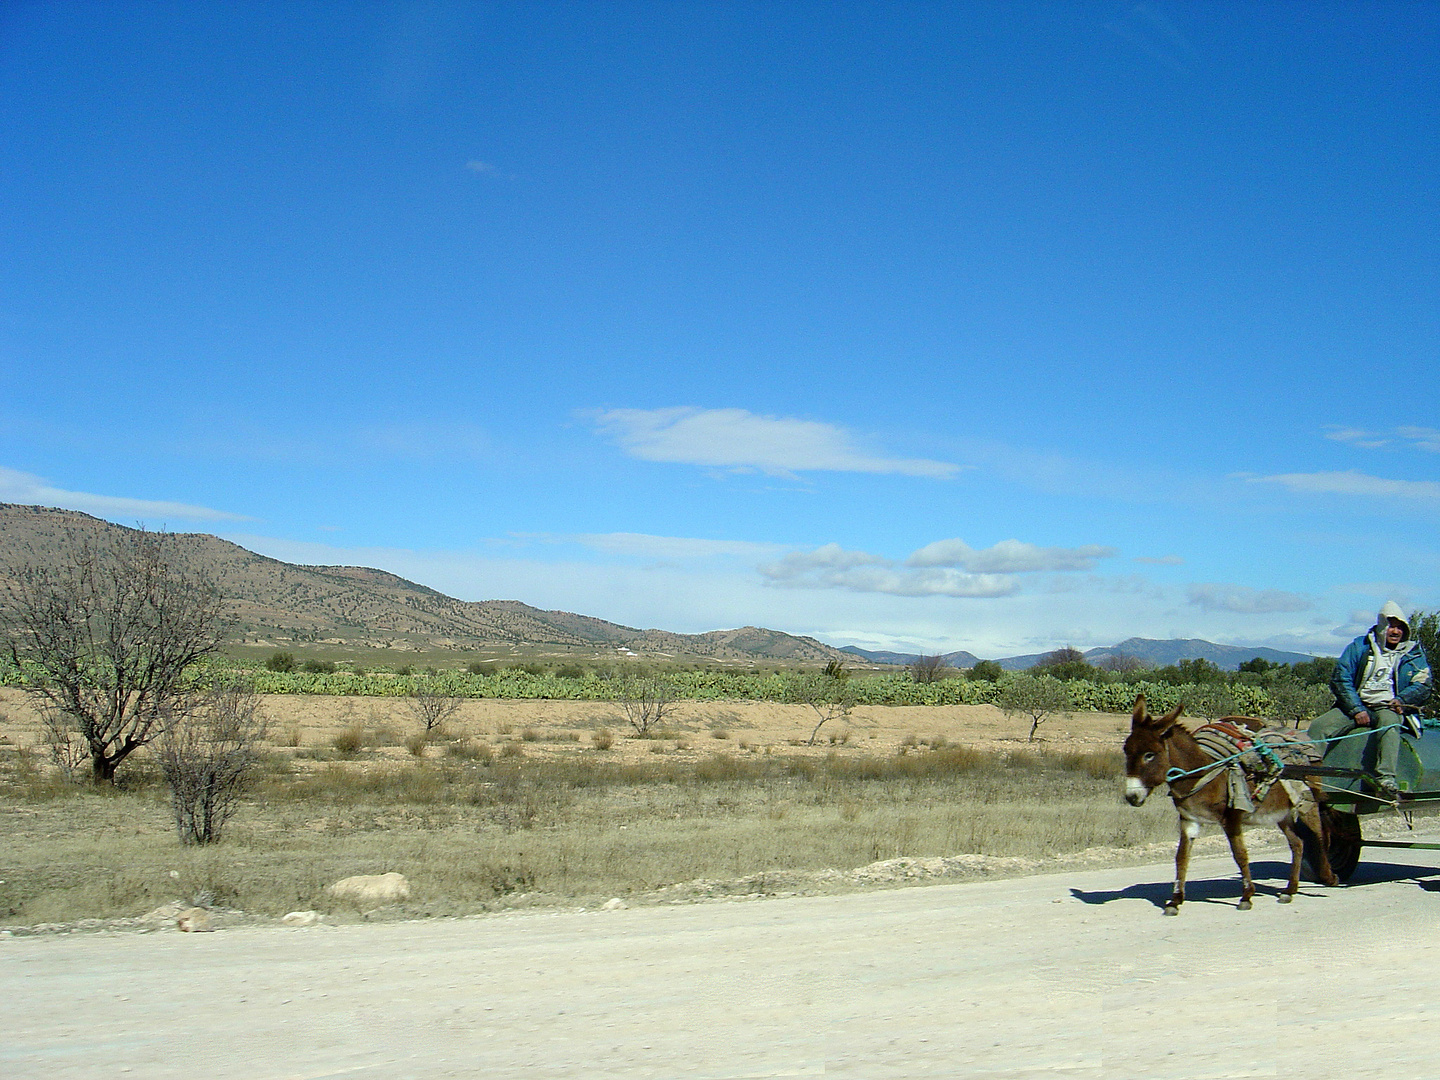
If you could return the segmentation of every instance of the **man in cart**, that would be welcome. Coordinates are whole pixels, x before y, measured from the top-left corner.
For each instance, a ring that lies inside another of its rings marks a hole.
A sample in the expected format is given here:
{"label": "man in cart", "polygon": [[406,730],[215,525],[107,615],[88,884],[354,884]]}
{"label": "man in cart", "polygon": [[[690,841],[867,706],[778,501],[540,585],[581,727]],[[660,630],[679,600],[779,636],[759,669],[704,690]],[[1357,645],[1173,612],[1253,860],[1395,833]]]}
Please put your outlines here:
{"label": "man in cart", "polygon": [[1400,793],[1397,771],[1402,725],[1417,737],[1421,730],[1415,714],[1431,698],[1431,671],[1420,642],[1412,637],[1410,625],[1401,607],[1389,601],[1380,609],[1375,627],[1349,644],[1337,661],[1330,684],[1336,699],[1335,707],[1311,721],[1307,731],[1312,741],[1327,742],[1348,736],[1359,738],[1368,730],[1367,742],[1374,743],[1376,785],[1381,796],[1394,800]]}

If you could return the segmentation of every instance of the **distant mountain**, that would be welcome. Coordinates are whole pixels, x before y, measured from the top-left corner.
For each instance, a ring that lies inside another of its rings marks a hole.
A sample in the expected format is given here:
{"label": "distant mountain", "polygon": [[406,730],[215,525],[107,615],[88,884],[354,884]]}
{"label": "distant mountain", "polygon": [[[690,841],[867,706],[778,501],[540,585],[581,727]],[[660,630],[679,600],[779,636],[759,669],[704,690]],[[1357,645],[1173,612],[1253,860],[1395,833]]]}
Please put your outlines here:
{"label": "distant mountain", "polygon": [[[308,644],[416,651],[430,649],[603,654],[744,662],[760,660],[813,664],[852,657],[813,638],[753,627],[689,635],[654,629],[642,630],[571,612],[540,610],[515,600],[461,601],[384,571],[362,567],[297,565],[262,556],[208,534],[176,534],[182,564],[206,571],[219,585],[235,625],[235,643],[263,647],[293,647]],[[130,530],[81,513],[34,506],[0,503],[0,576],[23,565],[50,562],[83,537],[98,538]]]}
{"label": "distant mountain", "polygon": [[[1148,667],[1165,667],[1185,660],[1203,658],[1226,670],[1238,670],[1239,664],[1258,657],[1276,663],[1290,664],[1314,659],[1311,655],[1277,650],[1266,647],[1246,647],[1221,645],[1198,639],[1163,640],[1130,638],[1114,646],[1093,648],[1083,653],[1085,660],[1092,665],[1115,656],[1135,657]],[[917,660],[917,654],[865,650],[855,646],[844,646],[839,650],[875,663],[907,665]],[[1000,658],[997,662],[1002,669],[1012,671],[1026,670],[1035,666],[1048,653],[1037,653]],[[971,652],[959,651],[945,654],[946,662],[957,668],[969,668],[979,661]]]}
{"label": "distant mountain", "polygon": [[1225,670],[1237,670],[1241,663],[1260,657],[1273,663],[1290,664],[1312,660],[1312,655],[1258,647],[1220,645],[1200,639],[1175,639],[1165,640],[1130,638],[1111,647],[1091,649],[1085,652],[1085,659],[1092,664],[1109,657],[1118,655],[1133,656],[1152,666],[1169,666],[1182,660],[1205,659]]}
{"label": "distant mountain", "polygon": [[[844,646],[839,650],[874,663],[906,666],[916,661],[920,654],[915,654],[867,650],[854,646]],[[978,658],[966,650],[942,654],[948,665],[955,668],[968,668],[979,662]]]}

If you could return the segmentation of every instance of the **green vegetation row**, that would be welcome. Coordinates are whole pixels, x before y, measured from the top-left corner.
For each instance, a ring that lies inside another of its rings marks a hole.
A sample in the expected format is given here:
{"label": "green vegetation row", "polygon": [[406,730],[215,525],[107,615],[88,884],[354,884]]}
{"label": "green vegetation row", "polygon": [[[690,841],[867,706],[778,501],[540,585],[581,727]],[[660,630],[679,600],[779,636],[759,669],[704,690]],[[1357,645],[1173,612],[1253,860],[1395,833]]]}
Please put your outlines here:
{"label": "green vegetation row", "polygon": [[[422,692],[468,698],[612,701],[623,695],[627,673],[586,671],[578,675],[510,668],[482,674],[459,669],[407,674],[378,671],[273,671],[263,668],[249,669],[256,690],[263,694],[384,697],[403,698]],[[920,684],[905,674],[854,675],[847,682],[854,705],[919,706],[993,704],[1016,678],[1035,676],[1003,672],[994,681],[956,677]],[[715,670],[688,670],[660,674],[677,699],[701,701],[740,700],[804,703],[814,700],[815,673],[792,671],[761,674]],[[1209,684],[1173,684],[1161,681],[1094,682],[1076,678],[1066,681],[1072,708],[1079,711],[1129,712],[1138,693],[1144,693],[1153,708],[1165,710],[1185,702],[1191,708],[1215,693]],[[1283,703],[1272,687],[1237,684],[1225,687],[1227,707],[1249,715],[1274,716]],[[19,671],[0,668],[0,685],[19,686]],[[214,664],[208,671],[213,676],[235,671],[233,666]]]}

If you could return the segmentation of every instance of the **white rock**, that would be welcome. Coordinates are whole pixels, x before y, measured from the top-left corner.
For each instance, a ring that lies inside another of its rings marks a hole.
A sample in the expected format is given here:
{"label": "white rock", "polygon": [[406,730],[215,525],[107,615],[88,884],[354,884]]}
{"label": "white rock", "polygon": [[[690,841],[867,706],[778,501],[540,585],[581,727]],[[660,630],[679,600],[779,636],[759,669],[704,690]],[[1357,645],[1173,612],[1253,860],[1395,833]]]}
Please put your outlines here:
{"label": "white rock", "polygon": [[321,917],[318,911],[311,910],[293,911],[283,916],[281,920],[282,924],[293,926],[309,926],[319,922]]}
{"label": "white rock", "polygon": [[617,897],[606,901],[602,906],[602,910],[610,911],[627,909],[628,905],[625,901]]}
{"label": "white rock", "polygon": [[211,932],[214,928],[209,914],[204,908],[193,907],[181,912],[175,921],[178,929],[185,932]]}
{"label": "white rock", "polygon": [[410,895],[410,888],[407,879],[401,873],[392,872],[381,875],[357,875],[340,880],[328,887],[327,892],[337,899],[346,899],[368,904],[387,903],[408,899]]}

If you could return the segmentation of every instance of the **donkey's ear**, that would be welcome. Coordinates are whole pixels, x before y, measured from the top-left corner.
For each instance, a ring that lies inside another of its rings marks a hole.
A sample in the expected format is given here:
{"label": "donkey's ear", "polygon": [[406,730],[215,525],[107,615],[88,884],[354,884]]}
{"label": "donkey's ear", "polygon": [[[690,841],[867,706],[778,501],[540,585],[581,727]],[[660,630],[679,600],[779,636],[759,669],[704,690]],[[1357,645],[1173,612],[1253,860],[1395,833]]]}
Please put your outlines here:
{"label": "donkey's ear", "polygon": [[1132,722],[1136,724],[1143,724],[1146,720],[1148,716],[1148,711],[1146,699],[1143,693],[1137,695],[1132,716]]}
{"label": "donkey's ear", "polygon": [[1166,730],[1170,729],[1175,725],[1183,711],[1184,706],[1182,702],[1172,710],[1156,721],[1156,725]]}

